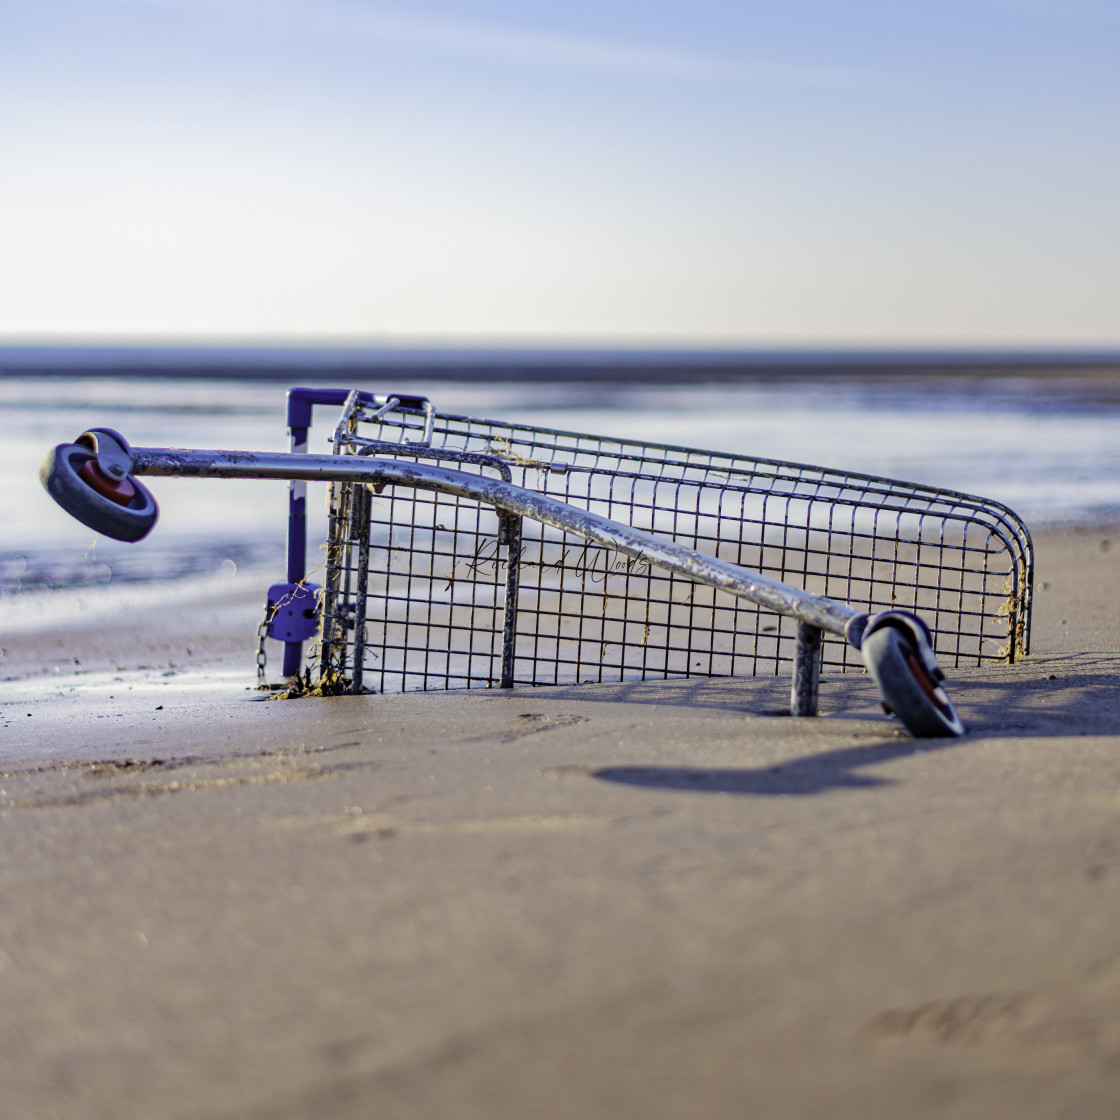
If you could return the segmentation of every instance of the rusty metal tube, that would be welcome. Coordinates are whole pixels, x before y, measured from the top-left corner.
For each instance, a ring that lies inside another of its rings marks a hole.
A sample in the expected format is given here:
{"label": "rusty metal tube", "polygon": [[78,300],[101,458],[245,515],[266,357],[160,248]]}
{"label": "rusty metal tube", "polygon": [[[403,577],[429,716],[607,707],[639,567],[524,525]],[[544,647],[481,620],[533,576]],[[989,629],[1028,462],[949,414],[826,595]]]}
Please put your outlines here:
{"label": "rusty metal tube", "polygon": [[865,613],[847,605],[819,597],[756,572],[663,539],[655,535],[498,479],[471,475],[425,464],[362,456],[296,455],[281,453],[208,450],[133,448],[135,474],[157,476],[333,481],[367,484],[377,489],[393,485],[429,490],[488,504],[507,513],[525,517],[577,535],[751,601],[763,607],[844,638],[854,620],[866,618]]}

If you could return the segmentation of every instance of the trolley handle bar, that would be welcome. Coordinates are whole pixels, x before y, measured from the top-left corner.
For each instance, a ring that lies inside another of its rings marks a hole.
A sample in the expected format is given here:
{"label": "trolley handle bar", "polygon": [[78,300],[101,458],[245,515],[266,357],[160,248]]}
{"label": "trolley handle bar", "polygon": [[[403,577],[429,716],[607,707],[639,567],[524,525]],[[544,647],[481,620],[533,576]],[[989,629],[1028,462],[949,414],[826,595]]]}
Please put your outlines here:
{"label": "trolley handle bar", "polygon": [[378,490],[387,485],[400,485],[443,493],[480,502],[566,531],[751,601],[763,607],[840,636],[858,648],[869,616],[855,608],[821,597],[740,566],[663,539],[645,531],[569,505],[553,497],[524,489],[508,482],[419,463],[407,463],[373,457],[183,449],[132,448],[135,475],[353,482],[370,485]]}

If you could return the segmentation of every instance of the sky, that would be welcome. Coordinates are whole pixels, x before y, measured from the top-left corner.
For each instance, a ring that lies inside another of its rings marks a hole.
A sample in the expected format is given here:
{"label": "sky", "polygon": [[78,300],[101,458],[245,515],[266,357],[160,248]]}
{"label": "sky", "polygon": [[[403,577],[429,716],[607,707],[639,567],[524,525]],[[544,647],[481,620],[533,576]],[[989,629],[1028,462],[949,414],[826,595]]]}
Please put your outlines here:
{"label": "sky", "polygon": [[0,0],[0,342],[195,341],[715,346],[1117,347],[1120,343],[1120,5],[1114,0],[550,0],[410,0]]}

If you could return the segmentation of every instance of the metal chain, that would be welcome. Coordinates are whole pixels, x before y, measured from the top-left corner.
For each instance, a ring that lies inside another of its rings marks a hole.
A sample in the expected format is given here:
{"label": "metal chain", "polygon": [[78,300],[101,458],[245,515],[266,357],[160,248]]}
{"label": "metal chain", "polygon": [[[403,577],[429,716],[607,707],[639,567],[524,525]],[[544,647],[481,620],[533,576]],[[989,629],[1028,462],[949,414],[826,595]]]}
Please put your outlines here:
{"label": "metal chain", "polygon": [[269,619],[266,606],[266,616],[258,628],[258,634],[259,644],[256,658],[257,668],[258,689],[267,689],[266,674],[267,655],[265,645],[265,640],[268,635]]}

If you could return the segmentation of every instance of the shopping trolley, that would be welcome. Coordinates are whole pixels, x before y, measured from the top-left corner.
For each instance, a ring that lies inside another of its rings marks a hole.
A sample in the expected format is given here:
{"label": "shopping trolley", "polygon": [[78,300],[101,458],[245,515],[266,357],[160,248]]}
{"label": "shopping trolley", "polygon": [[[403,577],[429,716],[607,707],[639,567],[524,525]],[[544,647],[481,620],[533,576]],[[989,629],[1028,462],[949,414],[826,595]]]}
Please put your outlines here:
{"label": "shopping trolley", "polygon": [[[139,540],[154,526],[158,509],[138,474],[290,480],[287,579],[270,587],[263,635],[284,642],[284,675],[321,694],[549,685],[792,672],[791,714],[816,715],[821,671],[868,670],[885,704],[917,736],[960,735],[964,728],[943,688],[939,657],[954,666],[1014,661],[1029,651],[1033,553],[1029,530],[1011,510],[997,502],[927,486],[790,463],[438,413],[425,396],[297,387],[288,393],[289,453],[133,448],[111,429],[94,429],[48,454],[40,475],[50,494],[78,520],[115,539]],[[328,530],[321,561],[308,570],[306,482],[330,483]],[[307,454],[313,407],[342,404],[329,455]]]}

